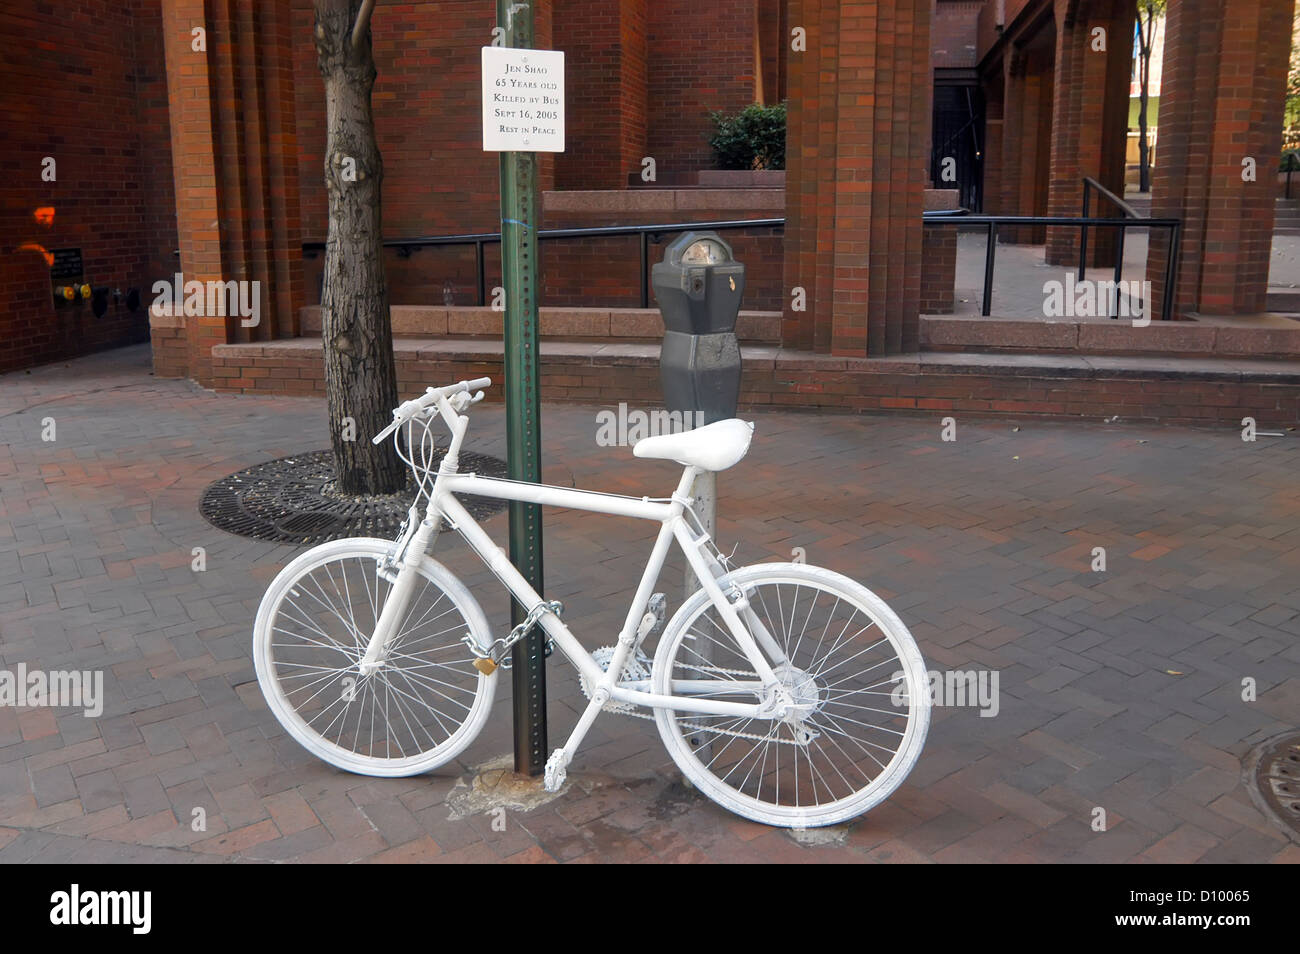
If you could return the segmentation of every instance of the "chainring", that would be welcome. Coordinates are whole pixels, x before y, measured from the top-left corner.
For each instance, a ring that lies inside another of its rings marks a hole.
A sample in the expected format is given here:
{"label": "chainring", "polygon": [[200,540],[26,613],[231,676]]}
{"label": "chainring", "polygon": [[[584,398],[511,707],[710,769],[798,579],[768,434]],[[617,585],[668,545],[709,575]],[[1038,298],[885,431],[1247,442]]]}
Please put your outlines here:
{"label": "chainring", "polygon": [[[649,680],[651,661],[638,647],[635,652],[627,659],[618,682]],[[593,651],[592,658],[603,670],[607,672],[616,648],[612,646],[604,646]],[[616,712],[625,714],[640,715],[634,705],[611,700],[602,707],[602,711]],[[594,689],[585,675],[580,675],[580,684],[583,695],[590,700]]]}

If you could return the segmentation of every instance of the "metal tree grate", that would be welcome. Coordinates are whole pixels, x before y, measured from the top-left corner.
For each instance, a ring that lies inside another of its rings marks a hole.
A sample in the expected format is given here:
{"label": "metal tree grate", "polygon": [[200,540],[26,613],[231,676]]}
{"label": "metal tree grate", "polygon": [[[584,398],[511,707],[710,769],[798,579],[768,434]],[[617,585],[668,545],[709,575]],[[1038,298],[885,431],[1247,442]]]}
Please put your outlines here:
{"label": "metal tree grate", "polygon": [[1270,740],[1257,748],[1254,754],[1254,780],[1259,798],[1267,812],[1290,830],[1294,839],[1300,841],[1300,731]]}
{"label": "metal tree grate", "polygon": [[[200,514],[215,527],[234,534],[255,539],[303,545],[356,536],[395,537],[415,496],[415,482],[408,477],[408,490],[400,494],[363,496],[344,495],[337,491],[332,451],[315,451],[258,464],[215,481],[205,490],[200,503]],[[490,456],[461,452],[459,471],[497,477],[506,476],[506,463]],[[462,502],[473,516],[480,519],[505,509],[507,502],[471,496]],[[442,453],[439,449],[433,462],[435,469]]]}

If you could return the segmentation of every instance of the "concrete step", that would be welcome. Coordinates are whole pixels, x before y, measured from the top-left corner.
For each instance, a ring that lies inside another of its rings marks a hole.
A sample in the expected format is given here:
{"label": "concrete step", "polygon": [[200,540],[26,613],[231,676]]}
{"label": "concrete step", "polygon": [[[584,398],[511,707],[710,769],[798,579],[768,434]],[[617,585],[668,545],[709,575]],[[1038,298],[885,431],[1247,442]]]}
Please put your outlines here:
{"label": "concrete step", "polygon": [[1300,235],[1300,198],[1293,198],[1277,197],[1275,201],[1274,226],[1274,234],[1290,236]]}
{"label": "concrete step", "polygon": [[[1178,359],[1144,356],[922,353],[871,358],[828,355],[757,345],[744,347],[741,408],[800,408],[825,411],[901,410],[932,416],[943,413],[1163,421],[1238,427],[1243,416],[1254,416],[1262,428],[1300,424],[1300,362],[1213,358]],[[661,407],[657,344],[552,341],[541,349],[539,375],[542,400]],[[318,337],[213,347],[212,356],[217,391],[317,395],[324,393],[322,346]],[[502,340],[495,338],[405,338],[394,341],[400,393],[416,394],[426,386],[487,375],[499,380],[504,357]],[[502,389],[493,386],[488,399],[499,402]]]}
{"label": "concrete step", "polygon": [[[1300,321],[1279,314],[1236,319],[1220,319],[1204,316],[1192,321],[1151,321],[1147,326],[1135,327],[1131,319],[1105,320],[1034,319],[927,315],[921,316],[920,339],[922,351],[1000,354],[1051,354],[1207,358],[1300,358]],[[1292,303],[1279,297],[1277,305],[1284,306]],[[1279,306],[1278,311],[1293,310]]]}
{"label": "concrete step", "polygon": [[1266,308],[1271,312],[1294,315],[1300,312],[1300,289],[1290,290],[1268,291],[1266,295]]}
{"label": "concrete step", "polygon": [[[602,341],[637,340],[662,340],[664,330],[662,317],[657,309],[621,308],[545,307],[539,308],[539,333],[542,338],[590,339]],[[416,306],[396,305],[391,307],[392,325],[394,337],[502,335],[505,314],[487,307],[465,306]],[[738,313],[736,332],[741,343],[779,343],[781,313],[743,310]],[[311,305],[300,308],[299,319],[302,333],[319,335],[321,328],[320,305]]]}

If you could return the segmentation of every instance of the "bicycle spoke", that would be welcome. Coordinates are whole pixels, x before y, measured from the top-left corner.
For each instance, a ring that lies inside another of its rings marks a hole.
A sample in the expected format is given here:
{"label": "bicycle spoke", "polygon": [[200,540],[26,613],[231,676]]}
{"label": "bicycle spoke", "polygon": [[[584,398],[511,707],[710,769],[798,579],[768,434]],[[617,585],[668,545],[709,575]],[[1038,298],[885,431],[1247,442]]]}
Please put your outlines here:
{"label": "bicycle spoke", "polygon": [[[709,784],[705,792],[737,811],[767,820],[771,811],[787,811],[790,823],[807,820],[808,824],[845,804],[865,803],[907,754],[906,772],[920,748],[906,747],[915,711],[910,707],[884,708],[897,692],[890,665],[916,679],[920,674],[900,656],[900,640],[910,640],[905,631],[885,627],[850,590],[825,581],[825,571],[754,568],[753,578],[736,584],[750,601],[741,623],[754,630],[764,626],[774,641],[768,648],[785,659],[767,658],[788,708],[781,718],[711,716],[673,710],[668,719],[684,746],[673,746],[674,758],[690,759]],[[761,703],[775,687],[764,687],[729,628],[721,623],[711,603],[704,603],[668,646],[671,666],[656,684],[663,690],[703,699],[745,692]],[[737,681],[753,683],[753,689],[729,688]]]}
{"label": "bicycle spoke", "polygon": [[279,685],[277,717],[291,718],[307,736],[318,741],[315,750],[350,769],[381,769],[385,763],[413,764],[412,759],[432,754],[460,732],[462,726],[482,710],[483,677],[474,668],[459,636],[474,631],[453,594],[422,570],[374,670],[362,677],[358,667],[393,587],[377,571],[384,556],[376,544],[376,552],[325,558],[282,587],[276,609],[261,631],[267,670]]}

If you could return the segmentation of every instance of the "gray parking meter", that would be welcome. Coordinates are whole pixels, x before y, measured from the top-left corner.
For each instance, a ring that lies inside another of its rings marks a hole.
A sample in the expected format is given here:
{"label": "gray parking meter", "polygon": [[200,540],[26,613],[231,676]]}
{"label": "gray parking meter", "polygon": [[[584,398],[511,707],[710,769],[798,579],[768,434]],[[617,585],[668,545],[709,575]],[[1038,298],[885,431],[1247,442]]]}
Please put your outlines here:
{"label": "gray parking meter", "polygon": [[670,411],[701,412],[704,424],[735,417],[740,384],[741,356],[734,329],[744,287],[745,265],[734,260],[731,247],[714,232],[687,232],[666,247],[663,260],[653,266],[651,280],[666,329],[661,352],[661,379],[666,406]]}
{"label": "gray parking meter", "polygon": [[[734,329],[744,288],[745,266],[734,259],[730,246],[714,232],[687,232],[667,246],[663,260],[652,267],[651,280],[665,326],[660,365],[665,404],[670,412],[680,412],[688,427],[698,423],[694,412],[699,412],[704,425],[736,416],[741,374],[741,356]],[[695,513],[709,535],[716,529],[716,474],[704,471],[697,476],[691,490]],[[685,599],[699,586],[689,566],[685,570]],[[707,647],[699,647],[700,659],[707,663],[711,654]],[[708,745],[704,737],[691,739],[694,746]]]}

